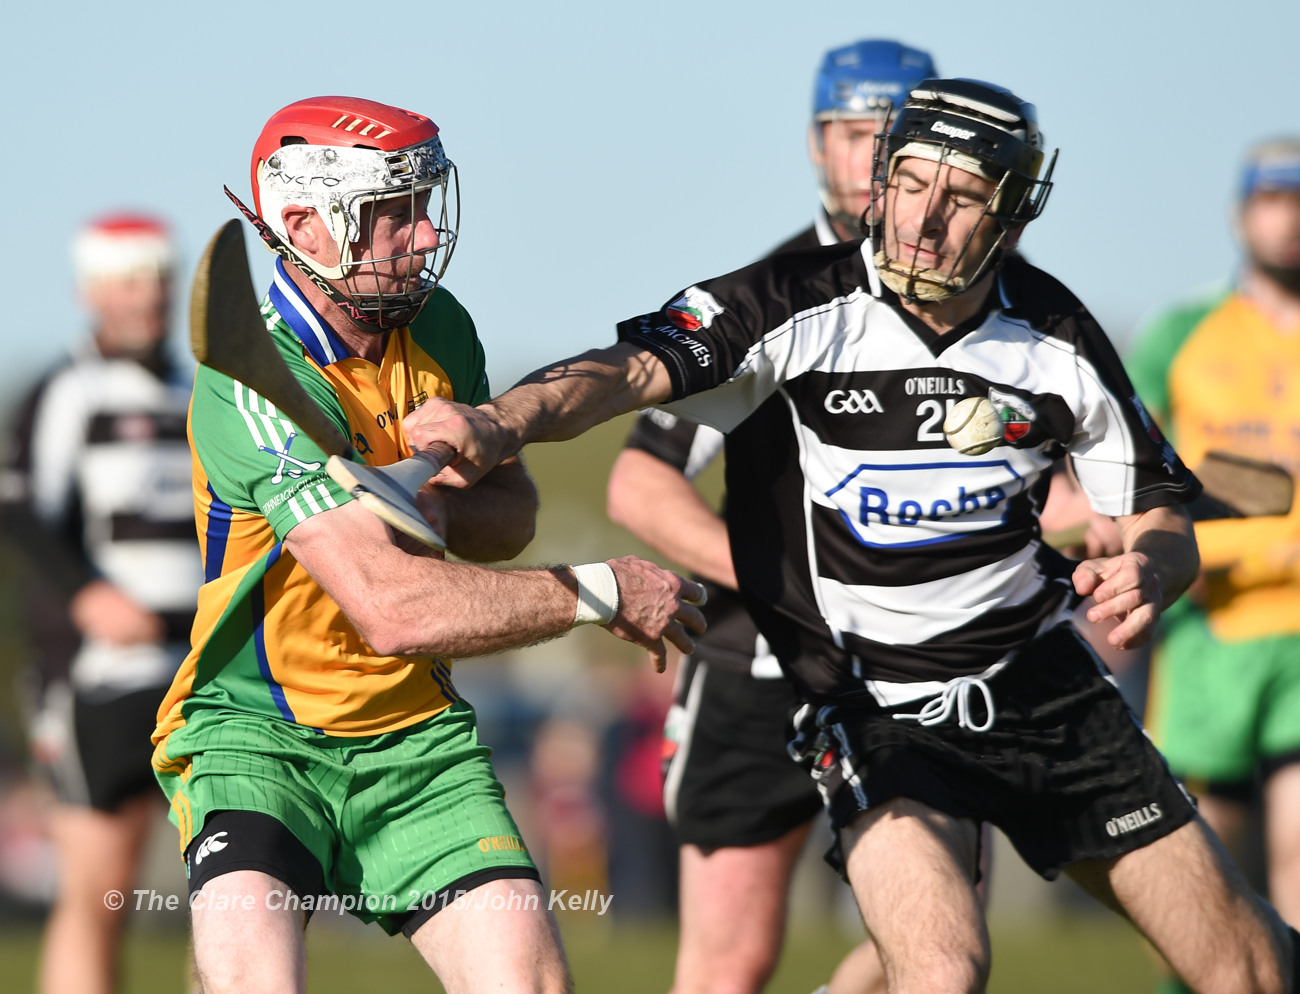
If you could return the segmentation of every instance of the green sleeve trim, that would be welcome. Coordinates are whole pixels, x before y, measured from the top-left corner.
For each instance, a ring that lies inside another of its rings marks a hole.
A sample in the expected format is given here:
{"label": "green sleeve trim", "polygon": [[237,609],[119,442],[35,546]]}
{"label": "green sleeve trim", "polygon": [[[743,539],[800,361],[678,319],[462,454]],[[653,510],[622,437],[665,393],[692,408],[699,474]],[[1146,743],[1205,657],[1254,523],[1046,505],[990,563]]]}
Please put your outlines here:
{"label": "green sleeve trim", "polygon": [[[281,541],[296,524],[315,514],[352,499],[325,471],[327,454],[264,398],[224,374],[201,366],[196,376],[192,414],[192,430],[195,452],[217,497],[234,508],[265,516]],[[302,355],[302,346],[282,324],[271,333],[295,377],[347,437],[350,430],[344,412],[332,388]]]}

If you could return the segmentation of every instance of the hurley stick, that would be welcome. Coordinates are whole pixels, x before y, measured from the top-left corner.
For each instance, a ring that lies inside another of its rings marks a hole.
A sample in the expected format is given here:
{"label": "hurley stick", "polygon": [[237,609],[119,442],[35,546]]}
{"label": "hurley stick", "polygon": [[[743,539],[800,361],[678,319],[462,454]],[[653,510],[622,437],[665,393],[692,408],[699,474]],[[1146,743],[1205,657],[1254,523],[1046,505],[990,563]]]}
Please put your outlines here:
{"label": "hurley stick", "polygon": [[[1218,519],[1285,515],[1291,512],[1295,483],[1289,472],[1276,464],[1218,450],[1210,450],[1194,471],[1203,488],[1202,494],[1184,506],[1193,521],[1209,521]],[[1079,526],[1044,535],[1044,541],[1058,549],[1081,545],[1084,541],[1087,525]]]}
{"label": "hurley stick", "polygon": [[439,442],[394,465],[378,468],[357,461],[354,447],[294,377],[268,334],[251,280],[240,221],[231,219],[213,237],[199,263],[192,286],[190,325],[192,350],[198,361],[243,383],[271,403],[328,454],[327,473],[367,508],[394,528],[438,550],[447,546],[418,511],[413,500],[420,487],[456,455],[454,448]]}

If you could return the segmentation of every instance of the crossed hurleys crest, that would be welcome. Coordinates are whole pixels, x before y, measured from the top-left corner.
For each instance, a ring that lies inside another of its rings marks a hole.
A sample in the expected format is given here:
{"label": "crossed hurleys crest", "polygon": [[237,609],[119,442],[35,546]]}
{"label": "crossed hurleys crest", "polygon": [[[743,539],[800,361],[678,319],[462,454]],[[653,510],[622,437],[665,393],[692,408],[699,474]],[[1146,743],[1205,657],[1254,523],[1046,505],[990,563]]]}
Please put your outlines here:
{"label": "crossed hurleys crest", "polygon": [[[297,432],[291,432],[287,435],[282,450],[266,445],[259,446],[260,451],[276,456],[279,460],[275,474],[271,480],[272,485],[277,485],[283,481],[286,475],[293,479],[300,478],[304,472],[313,472],[319,470],[323,465],[320,461],[305,462],[294,458],[288,453],[296,436]],[[285,471],[288,464],[294,467]]]}

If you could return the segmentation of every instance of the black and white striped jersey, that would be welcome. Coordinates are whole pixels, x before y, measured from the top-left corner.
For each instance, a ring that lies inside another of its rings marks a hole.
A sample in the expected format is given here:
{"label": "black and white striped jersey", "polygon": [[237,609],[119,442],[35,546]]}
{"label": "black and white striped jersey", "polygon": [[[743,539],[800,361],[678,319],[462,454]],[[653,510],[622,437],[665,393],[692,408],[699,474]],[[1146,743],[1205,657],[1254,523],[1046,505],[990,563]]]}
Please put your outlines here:
{"label": "black and white striped jersey", "polygon": [[[697,653],[711,664],[745,672],[757,678],[777,678],[783,675],[766,641],[760,634],[738,593],[702,577],[692,576],[706,588],[707,601],[703,609],[708,627],[705,633],[696,639]],[[658,458],[692,480],[725,450],[727,462],[748,459],[747,452],[717,430],[662,410],[652,409],[641,413],[628,437],[624,447],[640,450]],[[812,224],[772,250],[773,254],[835,244],[839,241],[823,208],[817,213]]]}
{"label": "black and white striped jersey", "polygon": [[[921,696],[925,684],[984,672],[1065,616],[1073,605],[1070,563],[1042,543],[1038,522],[1051,464],[1067,452],[1095,510],[1115,517],[1193,498],[1200,488],[1136,400],[1114,349],[1088,312],[1063,285],[1018,257],[1006,261],[983,313],[941,337],[906,312],[879,281],[864,243],[778,253],[739,271],[689,287],[657,311],[620,323],[619,337],[644,347],[665,362],[674,386],[672,410],[728,433],[750,458],[727,463],[728,520],[736,569],[747,604],[782,663],[811,698],[870,694],[883,701]],[[962,398],[986,395],[1003,416],[1004,441],[984,456],[963,456],[949,446],[941,428],[947,411]]]}
{"label": "black and white striped jersey", "polygon": [[[104,358],[89,345],[46,377],[29,395],[19,411],[14,441],[0,480],[0,514],[9,540],[25,552],[58,597],[69,598],[85,583],[100,576],[163,618],[170,645],[121,647],[83,641],[71,663],[73,684],[86,689],[112,687],[121,691],[168,683],[186,649],[203,571],[194,527],[190,454],[185,428],[189,384],[160,374],[132,358]],[[67,664],[52,649],[41,654],[57,668]],[[61,638],[59,631],[36,631],[38,640]],[[53,612],[51,620],[66,629],[67,617]]]}

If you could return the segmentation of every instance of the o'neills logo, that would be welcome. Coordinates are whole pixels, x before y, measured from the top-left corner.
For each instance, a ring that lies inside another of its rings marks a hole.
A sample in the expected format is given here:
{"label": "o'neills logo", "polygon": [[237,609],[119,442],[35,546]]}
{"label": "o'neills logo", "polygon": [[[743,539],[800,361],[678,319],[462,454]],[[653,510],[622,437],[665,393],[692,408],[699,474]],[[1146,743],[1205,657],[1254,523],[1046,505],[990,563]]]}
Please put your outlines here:
{"label": "o'neills logo", "polygon": [[1137,810],[1121,816],[1106,821],[1105,828],[1108,835],[1115,837],[1130,832],[1159,820],[1164,815],[1158,803],[1154,802]]}
{"label": "o'neills logo", "polygon": [[511,836],[492,836],[478,839],[478,846],[479,850],[485,853],[493,851],[515,851],[526,852],[526,848],[520,838]]}
{"label": "o'neills logo", "polygon": [[960,139],[968,139],[974,136],[975,132],[971,130],[964,129],[948,124],[943,121],[939,120],[932,123],[931,130],[952,137]]}

